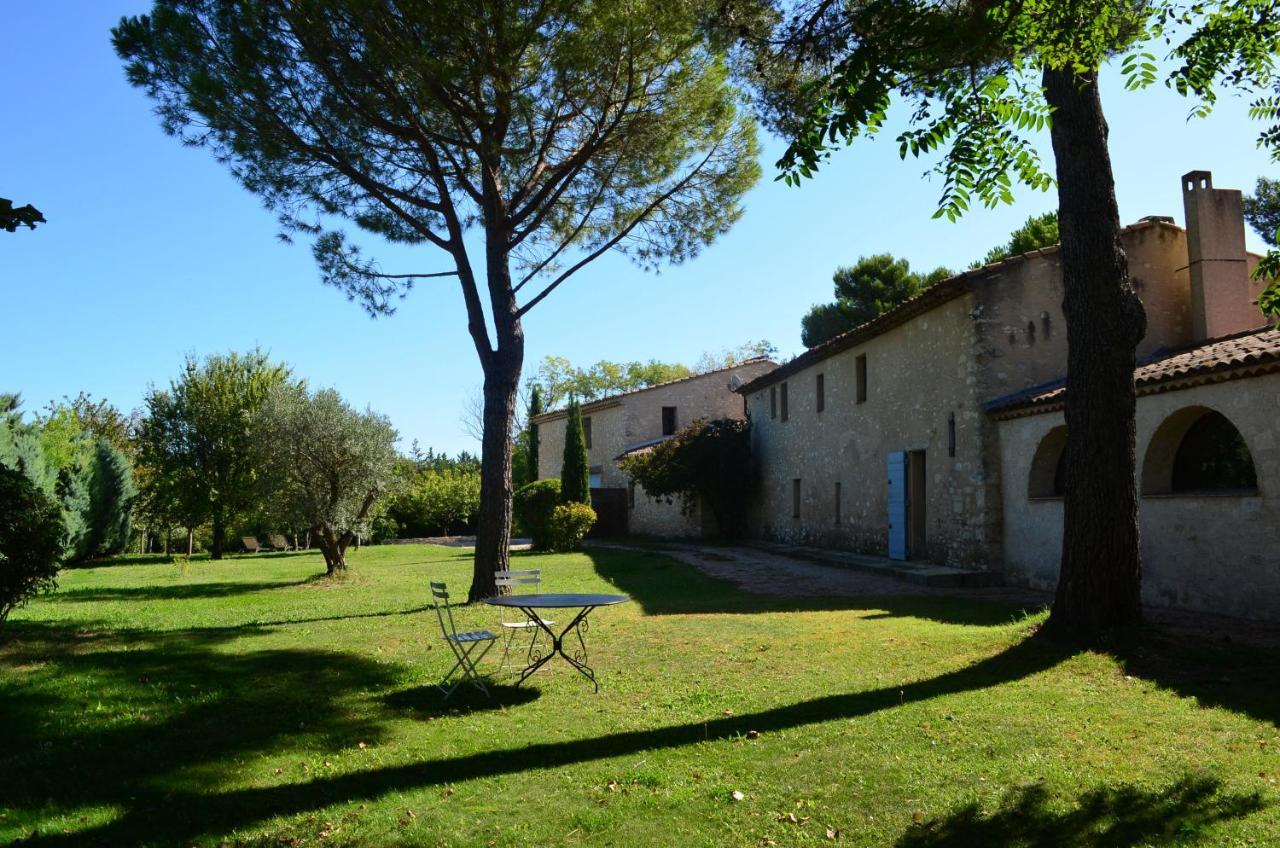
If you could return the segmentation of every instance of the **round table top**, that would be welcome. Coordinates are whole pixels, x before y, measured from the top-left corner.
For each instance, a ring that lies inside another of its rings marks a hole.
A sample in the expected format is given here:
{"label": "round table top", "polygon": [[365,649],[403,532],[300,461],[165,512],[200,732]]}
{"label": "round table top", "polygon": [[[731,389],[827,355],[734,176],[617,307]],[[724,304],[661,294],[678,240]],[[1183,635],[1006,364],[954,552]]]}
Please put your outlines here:
{"label": "round table top", "polygon": [[622,603],[632,599],[626,595],[579,593],[563,593],[559,594],[517,594],[488,598],[483,602],[495,606],[521,608],[563,608],[604,606]]}

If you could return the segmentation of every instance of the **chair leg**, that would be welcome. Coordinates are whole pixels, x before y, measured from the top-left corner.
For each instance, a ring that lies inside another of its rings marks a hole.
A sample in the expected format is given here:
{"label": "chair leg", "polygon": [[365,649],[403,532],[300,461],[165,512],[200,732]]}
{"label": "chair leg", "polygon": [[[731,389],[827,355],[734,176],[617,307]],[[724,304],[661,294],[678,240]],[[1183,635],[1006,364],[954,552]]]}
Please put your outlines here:
{"label": "chair leg", "polygon": [[[478,668],[478,664],[493,646],[494,640],[487,640],[482,651],[472,657],[481,642],[471,642],[465,650],[453,642],[449,642],[458,660],[453,667],[437,686],[442,692],[446,701],[463,682],[469,681],[489,697],[493,697],[482,681]],[[450,685],[450,679],[460,670],[456,678]]]}

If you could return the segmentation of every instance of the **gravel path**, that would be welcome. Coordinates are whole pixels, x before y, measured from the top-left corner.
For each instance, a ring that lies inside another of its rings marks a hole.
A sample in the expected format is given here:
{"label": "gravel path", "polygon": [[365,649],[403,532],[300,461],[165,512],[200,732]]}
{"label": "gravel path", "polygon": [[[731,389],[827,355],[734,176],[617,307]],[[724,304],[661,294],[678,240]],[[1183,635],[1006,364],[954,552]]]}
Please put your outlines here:
{"label": "gravel path", "polygon": [[[693,566],[709,576],[729,581],[741,589],[754,594],[787,597],[947,596],[996,602],[1028,610],[1035,610],[1052,605],[1053,593],[1017,587],[961,588],[933,588],[865,572],[811,562],[747,546],[727,546],[681,542],[637,543],[587,542],[590,547],[656,551]],[[1168,631],[1229,642],[1236,641],[1267,647],[1280,647],[1280,626],[1188,610],[1148,608],[1144,611],[1148,622]]]}
{"label": "gravel path", "polygon": [[597,542],[592,547],[658,551],[697,568],[710,576],[729,581],[742,590],[756,594],[786,597],[946,596],[950,595],[1001,602],[1032,609],[1047,606],[1052,600],[1051,593],[1019,588],[934,588],[866,572],[815,563],[747,546],[700,545],[696,543],[629,544]]}

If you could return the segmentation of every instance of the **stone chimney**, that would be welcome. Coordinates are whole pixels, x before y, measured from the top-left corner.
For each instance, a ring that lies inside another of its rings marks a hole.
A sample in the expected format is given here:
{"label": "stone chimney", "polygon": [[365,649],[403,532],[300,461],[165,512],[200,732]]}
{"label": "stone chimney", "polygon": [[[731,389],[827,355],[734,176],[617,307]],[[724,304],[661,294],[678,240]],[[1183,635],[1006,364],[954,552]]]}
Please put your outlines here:
{"label": "stone chimney", "polygon": [[1224,336],[1260,327],[1265,321],[1255,301],[1246,251],[1241,190],[1213,189],[1211,172],[1194,170],[1181,177],[1186,221],[1191,292],[1190,299],[1193,337],[1195,341]]}

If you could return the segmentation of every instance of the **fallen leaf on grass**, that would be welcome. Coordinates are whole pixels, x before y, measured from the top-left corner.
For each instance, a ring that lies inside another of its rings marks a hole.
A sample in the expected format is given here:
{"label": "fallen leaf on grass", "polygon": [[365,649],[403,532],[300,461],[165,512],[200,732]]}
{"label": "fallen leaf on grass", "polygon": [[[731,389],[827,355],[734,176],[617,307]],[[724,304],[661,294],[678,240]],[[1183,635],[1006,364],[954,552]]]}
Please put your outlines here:
{"label": "fallen leaf on grass", "polygon": [[611,780],[606,784],[609,791],[616,792],[619,788],[619,782]]}
{"label": "fallen leaf on grass", "polygon": [[732,799],[735,801],[741,801],[745,799],[745,794],[738,790],[734,790],[731,795]]}
{"label": "fallen leaf on grass", "polygon": [[749,739],[759,739],[760,734],[758,730],[748,730],[745,736]]}
{"label": "fallen leaf on grass", "polygon": [[923,813],[917,810],[912,813],[912,821],[915,823],[919,823],[923,821]]}
{"label": "fallen leaf on grass", "polygon": [[835,840],[839,839],[840,834],[840,830],[837,828],[828,827],[825,832],[826,838],[829,840]]}

